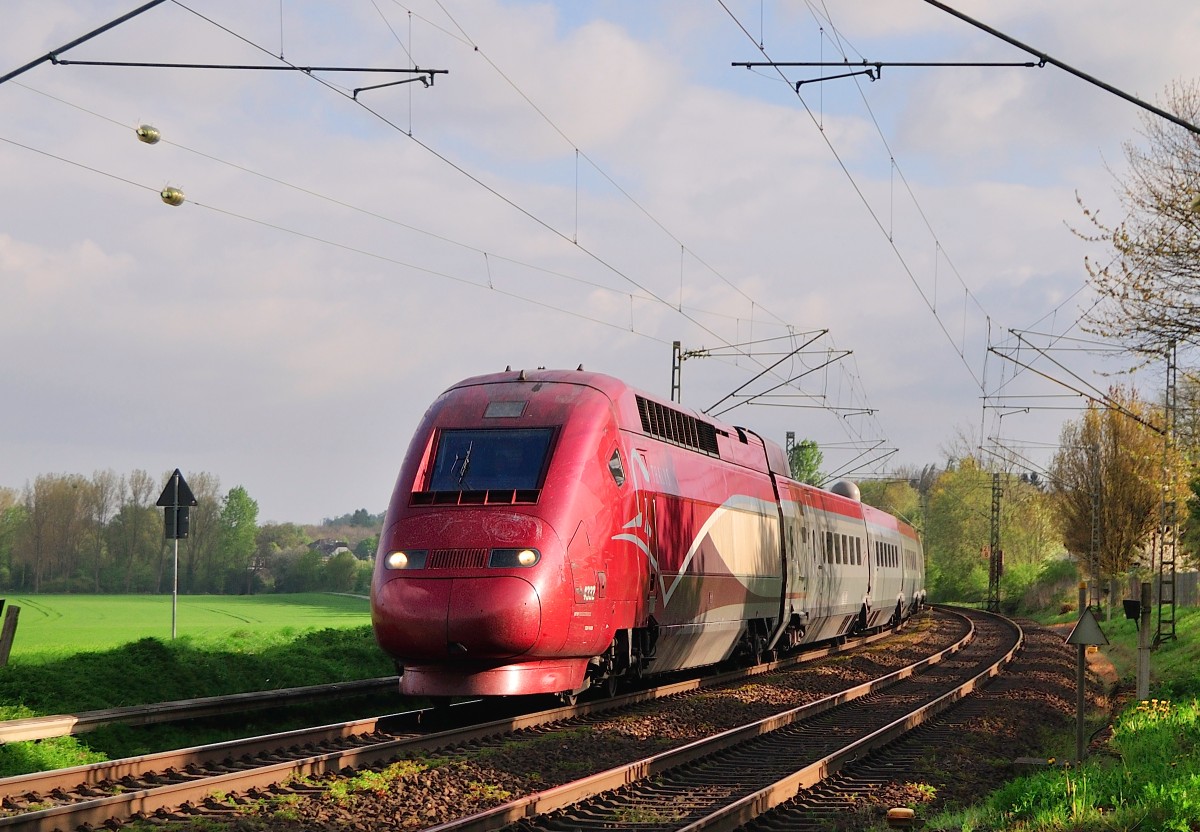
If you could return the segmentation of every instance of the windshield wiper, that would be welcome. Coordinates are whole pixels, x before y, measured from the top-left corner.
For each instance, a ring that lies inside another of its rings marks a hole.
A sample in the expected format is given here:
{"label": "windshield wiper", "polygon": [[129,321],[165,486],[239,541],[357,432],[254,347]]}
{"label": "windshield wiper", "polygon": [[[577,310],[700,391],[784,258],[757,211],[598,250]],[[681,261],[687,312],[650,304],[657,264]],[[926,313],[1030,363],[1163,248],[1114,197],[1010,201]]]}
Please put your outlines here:
{"label": "windshield wiper", "polygon": [[464,483],[470,464],[470,460],[474,442],[470,442],[462,460],[461,466],[458,465],[456,460],[458,483],[460,490],[463,490]]}

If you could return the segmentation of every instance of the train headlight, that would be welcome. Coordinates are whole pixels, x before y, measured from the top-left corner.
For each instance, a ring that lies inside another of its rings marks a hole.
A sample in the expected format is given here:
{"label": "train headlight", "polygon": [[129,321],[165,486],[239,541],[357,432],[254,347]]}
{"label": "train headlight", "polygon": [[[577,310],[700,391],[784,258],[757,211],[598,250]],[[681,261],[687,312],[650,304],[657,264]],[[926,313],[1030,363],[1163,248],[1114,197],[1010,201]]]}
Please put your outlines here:
{"label": "train headlight", "polygon": [[492,549],[489,558],[489,567],[498,568],[532,567],[540,561],[540,553],[535,549],[529,548]]}
{"label": "train headlight", "polygon": [[384,560],[385,567],[394,570],[407,570],[424,568],[428,552],[424,550],[415,550],[403,551],[397,550],[389,553]]}

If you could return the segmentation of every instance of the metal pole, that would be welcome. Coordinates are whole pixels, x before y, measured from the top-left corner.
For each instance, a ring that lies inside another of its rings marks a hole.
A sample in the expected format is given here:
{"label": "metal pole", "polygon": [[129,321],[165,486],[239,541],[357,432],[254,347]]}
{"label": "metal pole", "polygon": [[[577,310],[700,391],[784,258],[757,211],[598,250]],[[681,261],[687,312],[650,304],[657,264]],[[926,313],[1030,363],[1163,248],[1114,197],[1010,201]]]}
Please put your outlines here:
{"label": "metal pole", "polygon": [[178,564],[178,539],[174,539],[174,557],[172,603],[172,640],[176,639],[177,629],[177,608]]}
{"label": "metal pole", "polygon": [[[1076,712],[1076,762],[1081,764],[1084,757],[1084,735],[1086,700],[1085,688],[1086,678],[1086,644],[1077,644],[1077,689]],[[1087,607],[1087,584],[1082,582],[1079,586],[1079,608],[1081,615]]]}
{"label": "metal pole", "polygon": [[172,479],[173,491],[173,506],[171,510],[175,512],[175,527],[174,544],[173,573],[172,604],[172,640],[175,640],[177,633],[177,605],[178,583],[178,535],[179,513],[179,476],[175,475]]}

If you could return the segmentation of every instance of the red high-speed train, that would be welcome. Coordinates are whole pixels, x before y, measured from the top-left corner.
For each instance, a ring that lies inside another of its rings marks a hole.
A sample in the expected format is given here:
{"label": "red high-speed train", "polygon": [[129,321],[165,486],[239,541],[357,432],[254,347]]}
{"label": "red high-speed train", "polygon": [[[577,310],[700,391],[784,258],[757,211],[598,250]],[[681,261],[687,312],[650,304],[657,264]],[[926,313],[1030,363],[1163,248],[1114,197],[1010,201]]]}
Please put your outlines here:
{"label": "red high-speed train", "polygon": [[613,692],[622,679],[719,663],[738,656],[757,658],[904,618],[924,601],[924,562],[919,538],[911,526],[858,500],[854,485],[841,495],[795,482],[781,447],[744,428],[727,425],[628,386],[614,377],[580,371],[512,371],[466,379],[435,400],[417,430],[398,476],[380,539],[371,592],[373,626],[379,645],[398,662],[401,693],[430,696],[556,694],[568,701],[590,686]]}

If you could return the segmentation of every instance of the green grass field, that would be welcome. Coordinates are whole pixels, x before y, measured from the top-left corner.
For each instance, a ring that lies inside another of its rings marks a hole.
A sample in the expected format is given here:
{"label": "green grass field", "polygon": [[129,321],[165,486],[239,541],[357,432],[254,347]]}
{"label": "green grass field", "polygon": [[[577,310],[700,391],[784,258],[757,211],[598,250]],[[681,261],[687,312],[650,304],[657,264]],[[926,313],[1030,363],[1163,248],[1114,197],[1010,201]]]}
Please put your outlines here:
{"label": "green grass field", "polygon": [[[63,657],[81,652],[105,650],[149,637],[170,641],[172,632],[172,600],[170,596],[125,595],[33,595],[5,597],[6,604],[21,607],[11,657],[16,660],[38,657]],[[198,645],[222,643],[270,631],[286,637],[313,630],[360,627],[370,624],[369,601],[364,597],[313,593],[289,595],[225,596],[179,596],[176,620],[177,637]]]}
{"label": "green grass field", "polygon": [[[9,665],[0,669],[0,719],[13,719],[183,699],[388,676],[396,672],[390,659],[378,648],[371,629],[368,599],[358,597],[316,593],[291,595],[233,596],[179,596],[176,640],[171,640],[171,596],[95,596],[61,595],[8,596],[5,602],[22,608]],[[136,730],[121,725],[80,736],[0,744],[0,777],[48,768],[62,767],[192,743],[194,727],[167,726]]]}

